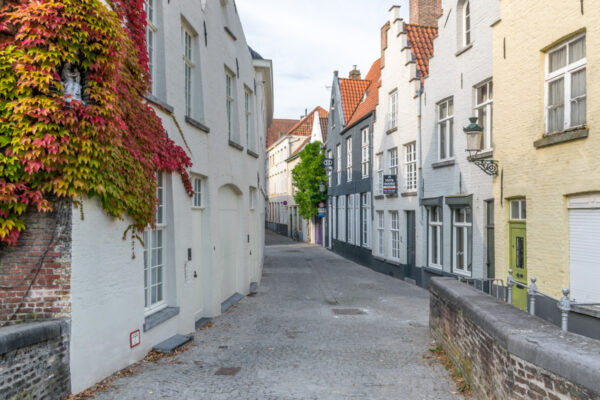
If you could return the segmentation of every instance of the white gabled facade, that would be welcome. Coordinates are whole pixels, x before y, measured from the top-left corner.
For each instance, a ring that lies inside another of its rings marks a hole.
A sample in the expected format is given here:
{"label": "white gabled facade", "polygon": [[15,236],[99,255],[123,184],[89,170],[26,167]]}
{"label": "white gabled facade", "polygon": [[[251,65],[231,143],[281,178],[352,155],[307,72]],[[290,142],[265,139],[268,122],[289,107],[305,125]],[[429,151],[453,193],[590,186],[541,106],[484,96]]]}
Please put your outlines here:
{"label": "white gabled facade", "polygon": [[[78,393],[116,371],[142,358],[155,345],[176,334],[187,334],[195,330],[195,322],[201,318],[220,315],[222,303],[235,293],[248,294],[251,284],[260,282],[263,262],[265,207],[265,136],[273,114],[272,64],[249,50],[234,2],[230,0],[211,0],[199,2],[195,0],[150,0],[151,4],[150,34],[153,43],[151,55],[153,86],[149,101],[161,118],[169,136],[188,153],[194,164],[189,172],[197,194],[192,198],[188,196],[178,175],[162,173],[160,195],[163,205],[157,230],[145,233],[146,250],[140,243],[134,243],[132,259],[132,240],[121,240],[129,220],[120,221],[106,216],[95,200],[86,200],[83,205],[85,220],[81,219],[79,210],[74,210],[72,224],[72,254],[70,366],[73,393]],[[130,348],[130,334],[139,330],[141,344]]]}

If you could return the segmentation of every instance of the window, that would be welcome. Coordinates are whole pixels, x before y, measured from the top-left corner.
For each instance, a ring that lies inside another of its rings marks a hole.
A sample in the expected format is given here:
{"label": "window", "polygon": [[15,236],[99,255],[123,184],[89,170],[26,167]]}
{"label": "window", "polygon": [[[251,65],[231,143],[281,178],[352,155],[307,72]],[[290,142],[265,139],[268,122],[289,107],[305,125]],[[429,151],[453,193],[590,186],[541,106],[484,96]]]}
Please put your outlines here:
{"label": "window", "polygon": [[438,121],[439,143],[439,159],[442,160],[453,158],[453,99],[448,99],[438,104]]}
{"label": "window", "polygon": [[389,106],[388,121],[386,129],[388,131],[397,128],[398,110],[398,93],[396,89],[394,92],[390,93],[389,98]]}
{"label": "window", "polygon": [[361,209],[361,195],[358,193],[353,194],[354,198],[354,231],[355,229],[354,238],[354,244],[360,247],[361,243],[361,221],[360,217]]}
{"label": "window", "polygon": [[471,26],[470,7],[470,3],[468,0],[463,6],[463,48],[471,44]]}
{"label": "window", "polygon": [[185,108],[186,116],[191,117],[192,115],[192,107],[193,71],[195,67],[193,60],[192,47],[193,49],[193,34],[185,27],[183,28],[184,50],[183,58],[184,62],[184,68],[185,86],[184,90],[185,98]]}
{"label": "window", "polygon": [[361,193],[362,203],[362,246],[370,249],[371,235],[370,231],[371,223],[371,193]]}
{"label": "window", "polygon": [[392,175],[397,175],[398,173],[398,154],[397,147],[393,149],[389,150],[388,154],[389,164],[389,174]]}
{"label": "window", "polygon": [[354,230],[355,232],[354,225],[354,195],[350,194],[351,195],[347,195],[347,219],[348,223],[347,242],[354,245]]}
{"label": "window", "polygon": [[488,150],[492,150],[492,125],[493,117],[492,119],[493,83],[491,80],[475,88],[476,94],[476,99],[475,114],[478,118],[478,123],[483,129],[481,149]]}
{"label": "window", "polygon": [[332,237],[333,239],[337,239],[337,231],[338,233],[337,224],[337,201],[336,196],[332,197],[332,215],[331,213],[332,219]]}
{"label": "window", "polygon": [[345,205],[346,197],[344,196],[338,196],[338,226],[337,239],[341,241],[346,241],[346,203]]}
{"label": "window", "polygon": [[586,36],[579,36],[561,44],[550,51],[547,56],[546,81],[546,133],[551,133],[586,124]]}
{"label": "window", "polygon": [[350,182],[352,181],[352,137],[348,137],[346,140],[346,150],[347,148],[346,157],[346,163],[347,181]]}
{"label": "window", "polygon": [[432,207],[429,209],[428,236],[428,254],[429,266],[437,268],[442,268],[442,211],[441,207]]}
{"label": "window", "polygon": [[337,184],[339,185],[341,184],[342,164],[342,153],[341,144],[338,144],[337,147]]}
{"label": "window", "polygon": [[416,143],[414,142],[408,144],[404,146],[405,152],[405,161],[404,172],[405,190],[410,191],[417,191],[417,173],[416,150]]}
{"label": "window", "polygon": [[249,208],[250,210],[254,210],[256,207],[256,200],[257,202],[256,196],[257,192],[256,188],[250,187],[249,190]]}
{"label": "window", "polygon": [[379,255],[384,256],[384,216],[383,211],[377,211],[377,250]]}
{"label": "window", "polygon": [[146,31],[148,62],[148,66],[151,82],[151,93],[156,93],[156,86],[155,82],[156,74],[155,70],[156,66],[155,55],[155,48],[156,36],[158,29],[156,25],[156,17],[155,13],[154,0],[144,0],[144,9],[146,13],[146,20],[147,24]]}
{"label": "window", "polygon": [[164,247],[164,234],[166,226],[164,186],[163,174],[160,171],[157,175],[157,182],[156,195],[158,203],[155,218],[156,220],[155,229],[148,229],[143,233],[144,251],[144,286],[145,306],[146,312],[154,311],[165,306],[164,285],[164,258],[165,254]]}
{"label": "window", "polygon": [[472,222],[471,207],[465,207],[463,208],[457,208],[453,209],[453,242],[452,246],[453,252],[453,264],[455,272],[470,275],[471,271],[470,253],[471,251],[471,236]]}
{"label": "window", "polygon": [[[332,169],[334,168],[327,167],[326,169],[328,180],[328,184],[331,188],[332,184]],[[332,159],[332,150],[327,150],[327,157],[328,159]]]}
{"label": "window", "polygon": [[253,105],[253,94],[247,87],[244,94],[245,100],[245,120],[246,140],[247,146],[249,150],[253,151],[257,150],[256,147],[256,142],[254,132]]}
{"label": "window", "polygon": [[199,178],[194,178],[193,180],[193,184],[194,192],[192,200],[192,206],[195,208],[204,208],[202,193],[203,191],[203,179]]}
{"label": "window", "polygon": [[515,221],[526,221],[526,199],[520,199],[518,200],[510,200],[510,220]]}
{"label": "window", "polygon": [[375,194],[378,195],[382,195],[383,193],[383,154],[380,153],[375,156],[375,161],[377,170],[376,175],[377,179],[376,180],[376,187]]}
{"label": "window", "polygon": [[226,104],[227,122],[228,136],[230,141],[237,143],[239,143],[238,133],[236,127],[236,116],[235,93],[236,93],[235,78],[234,74],[227,70],[225,76],[226,74]]}
{"label": "window", "polygon": [[366,178],[369,177],[370,161],[370,146],[369,129],[368,127],[361,130],[361,141],[362,145],[361,150],[362,148],[361,162],[362,178]]}
{"label": "window", "polygon": [[400,239],[399,224],[400,226],[399,217],[399,213],[396,211],[390,211],[391,223],[391,257],[397,260],[400,256]]}

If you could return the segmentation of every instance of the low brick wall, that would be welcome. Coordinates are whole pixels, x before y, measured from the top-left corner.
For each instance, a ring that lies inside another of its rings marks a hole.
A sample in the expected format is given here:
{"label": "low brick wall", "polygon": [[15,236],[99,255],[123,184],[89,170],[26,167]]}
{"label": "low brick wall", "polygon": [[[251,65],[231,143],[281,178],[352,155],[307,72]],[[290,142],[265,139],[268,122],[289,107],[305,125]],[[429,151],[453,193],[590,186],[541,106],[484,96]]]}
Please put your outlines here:
{"label": "low brick wall", "polygon": [[68,324],[61,320],[21,324],[0,328],[0,399],[15,400],[25,400],[42,399],[57,400],[62,399],[70,394],[70,380],[68,344]]}
{"label": "low brick wall", "polygon": [[473,391],[484,399],[600,399],[600,341],[569,333],[564,333],[555,326],[484,294],[452,278],[432,278],[430,289],[430,330],[433,337],[446,351],[449,357],[462,372],[465,378],[472,386]]}

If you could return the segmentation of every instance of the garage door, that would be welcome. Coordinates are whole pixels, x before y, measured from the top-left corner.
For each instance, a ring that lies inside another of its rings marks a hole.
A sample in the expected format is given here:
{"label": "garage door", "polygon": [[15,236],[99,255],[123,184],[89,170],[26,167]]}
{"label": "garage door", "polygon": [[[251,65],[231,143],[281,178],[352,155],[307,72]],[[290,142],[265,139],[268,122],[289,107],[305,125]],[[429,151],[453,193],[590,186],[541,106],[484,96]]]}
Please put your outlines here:
{"label": "garage door", "polygon": [[579,302],[600,302],[600,209],[569,209],[569,233],[571,297],[576,299]]}

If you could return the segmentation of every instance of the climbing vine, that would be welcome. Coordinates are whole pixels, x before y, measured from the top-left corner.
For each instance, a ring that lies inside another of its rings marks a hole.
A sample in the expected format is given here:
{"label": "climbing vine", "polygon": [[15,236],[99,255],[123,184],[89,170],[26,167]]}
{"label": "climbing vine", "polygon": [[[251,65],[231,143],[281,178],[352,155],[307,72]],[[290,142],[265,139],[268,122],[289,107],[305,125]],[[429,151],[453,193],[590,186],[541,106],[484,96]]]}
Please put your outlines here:
{"label": "climbing vine", "polygon": [[[31,206],[40,212],[51,211],[53,199],[64,197],[76,199],[85,196],[96,197],[109,215],[121,218],[126,214],[133,219],[132,227],[139,232],[154,222],[156,203],[156,171],[178,172],[189,195],[193,193],[186,169],[192,163],[185,151],[168,138],[159,118],[143,99],[150,86],[145,39],[146,20],[142,0],[111,0],[107,8],[100,0],[15,0],[4,4],[0,11],[0,241],[14,246],[25,227],[22,216]],[[81,72],[83,92],[81,102],[66,96],[61,74],[66,65],[73,65]]]}

